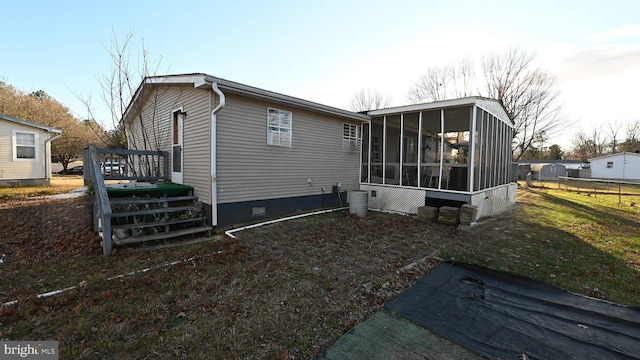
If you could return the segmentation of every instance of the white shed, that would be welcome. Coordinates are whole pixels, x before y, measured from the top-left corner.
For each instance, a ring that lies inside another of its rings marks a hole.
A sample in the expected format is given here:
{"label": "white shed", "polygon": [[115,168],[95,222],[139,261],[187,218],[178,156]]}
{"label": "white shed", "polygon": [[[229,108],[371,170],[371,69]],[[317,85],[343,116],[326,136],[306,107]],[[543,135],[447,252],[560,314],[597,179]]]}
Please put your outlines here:
{"label": "white shed", "polygon": [[622,152],[589,159],[592,178],[626,180],[640,180],[640,154],[631,152]]}

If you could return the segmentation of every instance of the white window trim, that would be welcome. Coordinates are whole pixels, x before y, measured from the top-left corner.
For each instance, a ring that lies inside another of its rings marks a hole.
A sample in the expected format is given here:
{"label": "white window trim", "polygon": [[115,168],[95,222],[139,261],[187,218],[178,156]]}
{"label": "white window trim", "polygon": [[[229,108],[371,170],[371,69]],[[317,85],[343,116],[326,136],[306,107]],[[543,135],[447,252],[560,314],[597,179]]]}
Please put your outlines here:
{"label": "white window trim", "polygon": [[[343,123],[342,130],[342,145],[344,149],[355,151],[360,151],[361,145],[361,133],[360,128],[358,125],[347,123]],[[349,129],[349,134],[345,136],[345,129],[348,125]],[[352,129],[355,129],[355,137],[351,136]]]}
{"label": "white window trim", "polygon": [[[36,162],[40,160],[39,155],[40,150],[39,147],[39,135],[37,132],[21,130],[12,130],[12,155],[13,161],[17,161]],[[34,159],[22,158],[17,158],[17,147],[26,145],[17,145],[17,133],[30,134],[34,135]]]}
{"label": "white window trim", "polygon": [[[267,145],[287,147],[292,148],[292,130],[293,116],[292,112],[269,107],[267,108],[266,125],[266,137]],[[289,121],[288,127],[282,126],[282,122],[277,125],[270,125],[269,120],[269,113],[276,110],[279,114],[279,118],[281,119],[283,114],[284,115],[288,114]],[[287,139],[283,142],[281,134],[288,134]],[[271,127],[275,127],[279,129],[276,131],[268,129]],[[276,138],[273,135],[278,134],[277,138],[277,142],[273,140]]]}

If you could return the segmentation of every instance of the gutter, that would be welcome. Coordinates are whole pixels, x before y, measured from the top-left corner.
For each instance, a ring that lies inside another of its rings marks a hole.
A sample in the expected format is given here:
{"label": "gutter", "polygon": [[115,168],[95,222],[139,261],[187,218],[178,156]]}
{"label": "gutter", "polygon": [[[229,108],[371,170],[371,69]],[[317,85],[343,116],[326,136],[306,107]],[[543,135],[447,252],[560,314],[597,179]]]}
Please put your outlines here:
{"label": "gutter", "polygon": [[50,184],[51,172],[49,166],[51,160],[51,156],[47,154],[47,144],[63,135],[62,131],[61,129],[57,136],[55,136],[44,141],[45,151],[45,178]]}
{"label": "gutter", "polygon": [[211,220],[211,225],[216,227],[217,223],[217,173],[216,169],[217,163],[216,155],[217,157],[216,148],[217,144],[216,140],[217,136],[217,114],[225,105],[226,100],[223,92],[218,87],[218,83],[214,82],[211,85],[212,90],[219,96],[220,100],[219,104],[212,110],[211,117],[211,129],[210,127],[211,140],[210,144],[211,148],[210,152],[211,170],[211,213],[212,211]]}

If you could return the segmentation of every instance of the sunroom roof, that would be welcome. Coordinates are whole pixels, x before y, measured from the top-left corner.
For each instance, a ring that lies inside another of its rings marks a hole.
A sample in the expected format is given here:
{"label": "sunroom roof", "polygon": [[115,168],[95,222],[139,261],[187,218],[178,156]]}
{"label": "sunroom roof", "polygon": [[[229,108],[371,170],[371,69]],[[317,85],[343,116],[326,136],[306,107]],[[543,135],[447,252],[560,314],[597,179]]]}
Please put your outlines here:
{"label": "sunroom roof", "polygon": [[376,110],[369,111],[366,115],[373,116],[378,116],[389,115],[420,111],[431,110],[453,107],[464,106],[471,106],[476,105],[507,123],[513,125],[513,121],[508,116],[501,102],[497,100],[478,96],[468,97],[448,100],[425,103],[407,105]]}

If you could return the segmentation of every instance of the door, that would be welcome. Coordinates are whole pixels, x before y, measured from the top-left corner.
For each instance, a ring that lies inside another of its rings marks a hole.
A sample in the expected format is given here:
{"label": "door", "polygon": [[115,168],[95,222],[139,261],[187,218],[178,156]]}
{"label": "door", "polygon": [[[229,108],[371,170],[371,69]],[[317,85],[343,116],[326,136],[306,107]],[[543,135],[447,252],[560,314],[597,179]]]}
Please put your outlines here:
{"label": "door", "polygon": [[183,184],[183,128],[184,116],[182,110],[173,111],[172,118],[172,131],[173,135],[172,148],[172,163],[171,182],[179,184]]}

